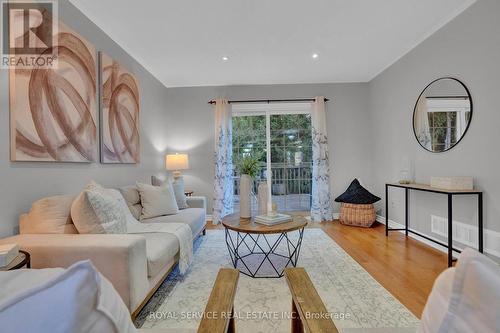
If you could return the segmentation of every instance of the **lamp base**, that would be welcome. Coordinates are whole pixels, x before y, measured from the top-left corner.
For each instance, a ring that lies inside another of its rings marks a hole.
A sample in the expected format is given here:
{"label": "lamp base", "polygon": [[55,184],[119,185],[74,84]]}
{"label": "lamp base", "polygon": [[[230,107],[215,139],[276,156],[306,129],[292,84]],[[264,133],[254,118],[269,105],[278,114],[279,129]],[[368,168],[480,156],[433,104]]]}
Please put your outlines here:
{"label": "lamp base", "polygon": [[176,179],[181,178],[182,176],[180,171],[174,171],[172,172],[174,179]]}

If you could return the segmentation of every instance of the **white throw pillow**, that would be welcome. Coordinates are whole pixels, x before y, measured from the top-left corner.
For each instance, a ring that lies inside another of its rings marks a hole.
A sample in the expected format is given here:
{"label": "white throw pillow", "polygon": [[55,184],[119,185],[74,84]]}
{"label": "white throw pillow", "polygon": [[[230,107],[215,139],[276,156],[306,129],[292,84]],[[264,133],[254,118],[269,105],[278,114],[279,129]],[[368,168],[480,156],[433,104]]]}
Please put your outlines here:
{"label": "white throw pillow", "polygon": [[[184,209],[189,208],[186,197],[185,192],[184,180],[182,176],[177,178],[172,182],[171,181],[172,185],[174,192],[175,198],[179,209]],[[155,176],[152,176],[152,185],[157,186],[161,186],[166,184],[166,183],[170,182],[170,180],[164,180],[159,178]]]}
{"label": "white throw pillow", "polygon": [[121,194],[116,190],[107,189],[94,182],[90,182],[73,203],[71,209],[71,215],[74,223],[79,233],[86,234],[97,234],[101,233],[114,234],[126,233],[126,222],[127,218],[126,213],[123,208],[123,204],[119,201],[115,191],[119,194],[122,200]]}
{"label": "white throw pillow", "polygon": [[80,332],[105,332],[118,333],[137,332],[130,318],[130,313],[120,297],[109,281],[100,274],[88,260],[79,262],[66,269],[21,270],[1,273],[0,279],[2,287],[9,288],[9,293],[0,298],[0,313],[1,331],[22,333],[35,332],[47,333]]}
{"label": "white throw pillow", "polygon": [[77,234],[78,232],[74,225],[70,214],[72,203],[75,199],[75,195],[57,195],[59,196],[54,196],[43,198],[33,203],[29,213],[21,215],[20,224],[20,234]]}
{"label": "white throw pillow", "polygon": [[126,223],[127,232],[131,225],[142,225],[138,220],[132,213],[129,208],[127,204],[127,202],[121,191],[113,189],[109,189],[109,194],[114,198],[115,198],[119,205],[121,210],[124,212]]}
{"label": "white throw pillow", "polygon": [[140,183],[136,183],[140,194],[142,207],[141,220],[155,217],[165,215],[177,214],[179,211],[171,183],[167,183],[161,187]]}
{"label": "white throw pillow", "polygon": [[142,209],[140,198],[140,194],[139,193],[136,185],[129,185],[131,186],[127,186],[119,188],[119,190],[125,200],[129,210],[133,216],[136,220],[139,220],[141,215]]}
{"label": "white throw pillow", "polygon": [[449,332],[471,332],[492,333],[500,331],[500,316],[498,316],[498,310],[500,306],[500,266],[486,256],[472,249],[465,249],[459,257],[456,267],[448,269],[439,276],[434,285],[425,307],[422,317],[421,325],[418,331],[427,333],[436,332],[442,333]]}

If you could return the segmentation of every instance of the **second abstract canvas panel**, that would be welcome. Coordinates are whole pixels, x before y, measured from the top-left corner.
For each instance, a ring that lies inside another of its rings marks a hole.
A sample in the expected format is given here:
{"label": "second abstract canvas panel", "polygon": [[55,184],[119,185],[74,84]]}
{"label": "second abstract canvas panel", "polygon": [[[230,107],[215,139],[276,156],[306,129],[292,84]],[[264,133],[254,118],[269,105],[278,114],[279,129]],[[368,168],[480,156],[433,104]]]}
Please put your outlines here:
{"label": "second abstract canvas panel", "polygon": [[101,163],[140,163],[140,141],[139,122],[140,116],[139,87],[137,81],[132,73],[112,58],[103,52],[99,52],[100,66],[100,76],[101,102],[100,100],[101,118]]}

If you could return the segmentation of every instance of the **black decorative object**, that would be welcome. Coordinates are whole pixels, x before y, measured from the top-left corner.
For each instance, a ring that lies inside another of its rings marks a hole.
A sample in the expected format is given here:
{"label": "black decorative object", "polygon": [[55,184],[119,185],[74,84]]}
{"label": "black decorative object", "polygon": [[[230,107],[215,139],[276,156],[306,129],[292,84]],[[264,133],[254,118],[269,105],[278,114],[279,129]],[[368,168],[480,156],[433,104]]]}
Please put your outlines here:
{"label": "black decorative object", "polygon": [[357,179],[354,179],[349,186],[346,191],[335,199],[336,202],[356,204],[372,204],[382,199],[374,195],[367,190],[361,185]]}

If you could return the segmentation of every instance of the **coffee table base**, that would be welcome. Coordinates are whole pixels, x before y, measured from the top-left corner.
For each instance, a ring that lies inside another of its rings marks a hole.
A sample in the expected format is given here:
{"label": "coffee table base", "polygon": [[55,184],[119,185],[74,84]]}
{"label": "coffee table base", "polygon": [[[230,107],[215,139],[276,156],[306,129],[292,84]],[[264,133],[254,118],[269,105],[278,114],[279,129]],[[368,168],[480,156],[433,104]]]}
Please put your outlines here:
{"label": "coffee table base", "polygon": [[[296,267],[298,260],[303,236],[304,228],[293,231],[271,234],[256,234],[234,231],[225,228],[225,239],[231,259],[234,268],[239,269],[241,273],[253,278],[279,278],[283,276],[285,268],[291,266]],[[271,274],[261,273],[265,266],[271,267]],[[298,237],[289,237],[293,233],[298,233]]]}

